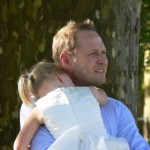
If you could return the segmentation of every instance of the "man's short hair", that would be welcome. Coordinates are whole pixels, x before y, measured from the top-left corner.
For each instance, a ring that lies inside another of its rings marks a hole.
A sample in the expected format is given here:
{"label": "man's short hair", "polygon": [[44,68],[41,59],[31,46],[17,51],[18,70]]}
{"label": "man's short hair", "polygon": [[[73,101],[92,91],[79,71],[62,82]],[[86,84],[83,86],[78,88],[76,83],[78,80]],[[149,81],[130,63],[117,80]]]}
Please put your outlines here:
{"label": "man's short hair", "polygon": [[84,21],[85,22],[79,23],[74,21],[70,21],[63,27],[57,32],[53,38],[52,50],[53,58],[55,62],[58,66],[61,66],[61,63],[59,58],[61,53],[63,52],[72,53],[75,48],[76,48],[77,44],[76,45],[77,37],[77,33],[82,30],[90,31],[94,31],[96,32],[95,28],[94,27],[94,23],[90,20],[88,19]]}

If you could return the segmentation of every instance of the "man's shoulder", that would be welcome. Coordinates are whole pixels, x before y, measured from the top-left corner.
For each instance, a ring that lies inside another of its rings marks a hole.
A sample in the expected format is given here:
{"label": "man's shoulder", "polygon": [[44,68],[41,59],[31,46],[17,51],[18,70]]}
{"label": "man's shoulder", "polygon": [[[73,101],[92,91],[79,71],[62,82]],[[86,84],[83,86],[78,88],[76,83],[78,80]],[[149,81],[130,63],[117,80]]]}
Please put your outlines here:
{"label": "man's shoulder", "polygon": [[122,104],[124,103],[116,99],[109,97],[107,99],[107,103],[105,105],[101,106],[101,112],[104,119],[105,120],[107,120],[111,126],[112,123],[116,125],[119,123],[120,123],[121,120],[125,118],[125,116],[129,116],[129,119],[130,117],[133,121],[133,117],[131,117],[131,115],[130,111],[125,104]]}
{"label": "man's shoulder", "polygon": [[123,105],[124,105],[124,103],[117,99],[111,97],[107,97],[107,104],[112,105],[118,106]]}
{"label": "man's shoulder", "polygon": [[120,111],[118,110],[122,111],[126,109],[128,109],[124,103],[116,99],[111,97],[107,97],[107,103],[101,107],[103,108],[101,109],[105,109],[115,111],[113,110]]}

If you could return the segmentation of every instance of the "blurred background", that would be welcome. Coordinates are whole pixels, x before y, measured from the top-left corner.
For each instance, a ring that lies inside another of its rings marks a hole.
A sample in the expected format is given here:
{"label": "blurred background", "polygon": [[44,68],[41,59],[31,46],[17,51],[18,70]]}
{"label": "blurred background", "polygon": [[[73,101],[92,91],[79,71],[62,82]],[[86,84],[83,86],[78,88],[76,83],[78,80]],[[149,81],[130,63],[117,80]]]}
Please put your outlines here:
{"label": "blurred background", "polygon": [[138,76],[139,80],[139,89],[138,96],[139,94],[138,101],[138,111],[139,109],[138,116],[138,121],[140,129],[144,136],[148,141],[150,144],[150,14],[148,11],[150,8],[150,3],[148,0],[144,0],[142,1],[141,14],[141,23],[140,40],[139,59],[139,64],[138,62],[139,67],[139,71]]}
{"label": "blurred background", "polygon": [[69,20],[82,21],[89,18],[93,21],[98,32],[102,37],[107,49],[107,54],[109,61],[109,65],[107,77],[107,82],[103,87],[106,91],[108,95],[118,99],[126,104],[131,111],[135,118],[140,131],[140,132],[149,143],[150,141],[150,11],[150,1],[148,0],[98,0],[29,0],[1,0],[0,3],[0,138],[1,136],[0,145],[0,150],[11,150],[15,138],[20,128],[19,121],[19,110],[22,102],[18,96],[17,87],[17,81],[21,73],[25,70],[29,68],[38,61],[45,59],[53,61],[51,57],[51,51],[52,39],[57,30],[66,24]]}

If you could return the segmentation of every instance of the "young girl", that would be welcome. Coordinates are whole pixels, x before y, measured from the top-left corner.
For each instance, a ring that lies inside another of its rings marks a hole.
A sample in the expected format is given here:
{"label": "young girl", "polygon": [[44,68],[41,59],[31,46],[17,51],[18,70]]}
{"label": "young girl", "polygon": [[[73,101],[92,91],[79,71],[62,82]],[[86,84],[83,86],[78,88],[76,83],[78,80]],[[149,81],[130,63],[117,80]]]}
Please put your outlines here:
{"label": "young girl", "polygon": [[[101,116],[99,104],[102,105],[106,103],[106,95],[104,91],[100,89],[93,87],[75,87],[73,83],[69,77],[64,71],[59,68],[57,68],[55,64],[51,63],[44,62],[40,62],[31,69],[30,73],[22,75],[19,80],[18,86],[19,94],[21,98],[24,103],[30,103],[30,97],[33,96],[39,101],[36,102],[37,108],[36,106],[27,119],[22,129],[19,133],[15,141],[14,146],[14,150],[25,150],[29,149],[28,145],[29,145],[34,135],[38,129],[40,125],[44,123],[50,132],[56,140],[51,146],[50,150],[88,150],[106,150],[110,148],[112,149],[112,142],[113,140],[113,145],[117,145],[117,149],[120,145],[116,143],[116,139],[110,140],[110,139],[107,133]],[[120,141],[124,146],[124,150],[128,149],[128,144],[121,139]]]}

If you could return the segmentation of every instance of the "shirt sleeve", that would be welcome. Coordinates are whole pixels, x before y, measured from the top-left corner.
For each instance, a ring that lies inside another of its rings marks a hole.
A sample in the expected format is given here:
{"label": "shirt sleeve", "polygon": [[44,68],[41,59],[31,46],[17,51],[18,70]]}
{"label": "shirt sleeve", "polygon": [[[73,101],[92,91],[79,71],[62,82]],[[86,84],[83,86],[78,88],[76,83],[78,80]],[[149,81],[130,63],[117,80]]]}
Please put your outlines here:
{"label": "shirt sleeve", "polygon": [[116,107],[116,114],[119,116],[117,116],[118,126],[117,136],[126,138],[130,146],[131,150],[150,150],[150,148],[148,144],[139,132],[139,129],[138,129],[133,116],[129,109],[122,103],[120,102],[119,101],[116,105],[117,109]]}
{"label": "shirt sleeve", "polygon": [[[38,130],[34,136],[31,143],[30,148],[32,150],[47,150],[51,145],[54,141],[54,139],[47,129],[43,124]],[[29,105],[23,104],[22,105],[20,111],[20,120],[21,128],[23,127],[24,123],[24,122],[26,118],[30,113],[35,106],[34,104]]]}

